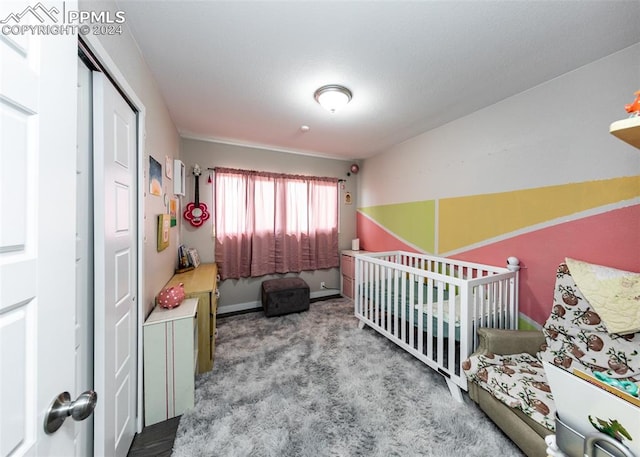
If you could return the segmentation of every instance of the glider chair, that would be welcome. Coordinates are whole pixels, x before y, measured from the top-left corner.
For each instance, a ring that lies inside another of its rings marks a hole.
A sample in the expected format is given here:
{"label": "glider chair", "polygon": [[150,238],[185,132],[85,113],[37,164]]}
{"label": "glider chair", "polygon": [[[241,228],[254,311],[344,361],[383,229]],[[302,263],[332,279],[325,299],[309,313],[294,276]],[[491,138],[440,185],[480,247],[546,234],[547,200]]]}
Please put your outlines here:
{"label": "glider chair", "polygon": [[471,357],[463,362],[463,368],[469,382],[469,396],[528,457],[546,456],[545,436],[556,433],[556,407],[542,362],[545,361],[575,374],[596,378],[605,377],[621,382],[630,381],[637,384],[640,378],[640,274],[594,265],[567,258],[557,269],[553,305],[551,312],[541,331],[525,331],[478,328],[479,347]]}

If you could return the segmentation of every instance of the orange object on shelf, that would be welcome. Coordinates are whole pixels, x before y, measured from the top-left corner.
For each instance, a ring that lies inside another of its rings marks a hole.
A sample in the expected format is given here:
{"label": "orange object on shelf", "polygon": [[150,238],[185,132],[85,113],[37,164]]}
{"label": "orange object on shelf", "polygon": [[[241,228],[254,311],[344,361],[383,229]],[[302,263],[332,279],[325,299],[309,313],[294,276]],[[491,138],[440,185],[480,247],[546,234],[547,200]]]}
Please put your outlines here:
{"label": "orange object on shelf", "polygon": [[640,91],[636,91],[634,95],[636,95],[636,96],[635,100],[631,103],[625,105],[625,109],[627,113],[629,113],[633,115],[640,115]]}

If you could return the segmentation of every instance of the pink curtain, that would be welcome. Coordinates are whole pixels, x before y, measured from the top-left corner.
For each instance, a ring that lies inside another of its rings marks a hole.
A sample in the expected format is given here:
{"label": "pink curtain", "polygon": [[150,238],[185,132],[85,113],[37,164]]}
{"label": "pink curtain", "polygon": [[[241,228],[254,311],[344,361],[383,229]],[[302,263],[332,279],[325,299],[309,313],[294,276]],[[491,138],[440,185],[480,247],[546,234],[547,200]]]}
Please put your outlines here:
{"label": "pink curtain", "polygon": [[222,279],[259,276],[276,273],[296,272],[337,267],[339,263],[338,250],[338,202],[337,179],[268,173],[220,168],[215,169],[215,221],[216,233],[215,256]]}

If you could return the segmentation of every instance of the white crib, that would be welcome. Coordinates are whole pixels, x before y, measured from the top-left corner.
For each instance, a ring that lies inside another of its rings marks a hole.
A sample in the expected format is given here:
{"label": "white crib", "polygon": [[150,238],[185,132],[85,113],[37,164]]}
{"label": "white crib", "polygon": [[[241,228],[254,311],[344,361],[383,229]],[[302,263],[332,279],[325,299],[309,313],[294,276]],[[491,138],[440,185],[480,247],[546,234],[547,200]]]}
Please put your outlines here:
{"label": "white crib", "polygon": [[510,257],[509,269],[402,251],[387,252],[359,254],[355,256],[355,275],[354,308],[361,329],[368,325],[444,376],[452,396],[459,402],[463,402],[461,389],[467,390],[467,381],[460,365],[477,347],[476,328],[481,327],[516,329],[518,324],[518,260]]}

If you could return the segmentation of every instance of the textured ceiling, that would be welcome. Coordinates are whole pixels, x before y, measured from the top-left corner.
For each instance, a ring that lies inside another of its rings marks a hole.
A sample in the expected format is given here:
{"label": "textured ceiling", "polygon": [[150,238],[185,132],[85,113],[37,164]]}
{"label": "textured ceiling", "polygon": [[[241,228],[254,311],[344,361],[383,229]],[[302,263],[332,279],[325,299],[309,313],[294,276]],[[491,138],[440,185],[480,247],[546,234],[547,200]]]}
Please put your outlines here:
{"label": "textured ceiling", "polygon": [[[154,2],[118,0],[118,7],[126,12],[126,20],[160,88],[176,126],[183,136],[349,159],[366,158],[407,139],[513,95],[640,41],[640,1],[399,1],[201,2],[184,1]],[[347,86],[353,93],[352,103],[334,115],[317,105],[312,95],[319,86],[336,83]],[[306,134],[299,129],[304,124],[311,128]]]}

